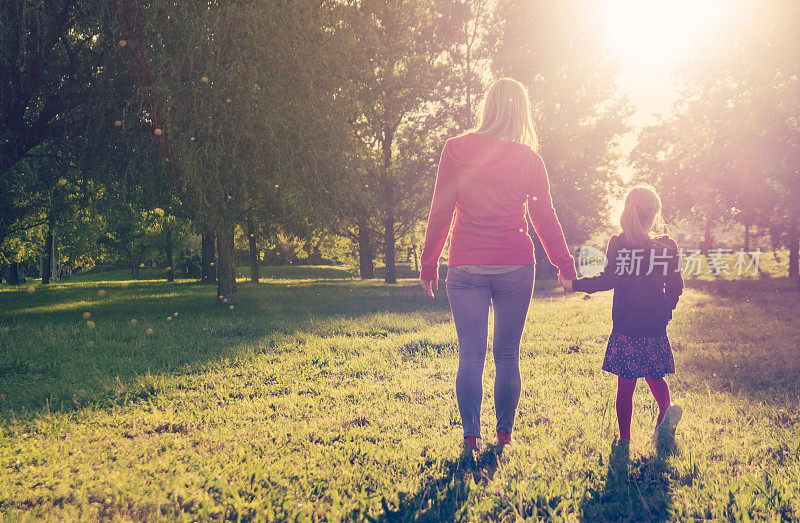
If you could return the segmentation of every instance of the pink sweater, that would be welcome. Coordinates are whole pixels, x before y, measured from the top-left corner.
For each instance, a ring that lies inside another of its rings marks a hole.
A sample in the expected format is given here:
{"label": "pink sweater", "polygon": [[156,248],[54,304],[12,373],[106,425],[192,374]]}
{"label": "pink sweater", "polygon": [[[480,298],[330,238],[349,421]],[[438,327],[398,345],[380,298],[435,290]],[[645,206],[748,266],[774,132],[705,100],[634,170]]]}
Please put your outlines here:
{"label": "pink sweater", "polygon": [[542,158],[527,146],[475,133],[469,133],[448,139],[441,154],[421,258],[421,280],[438,279],[438,263],[455,213],[455,222],[449,250],[449,265],[474,264],[535,264],[533,245],[525,217],[527,212],[551,262],[559,269],[559,274],[566,279],[575,279],[574,261],[566,244],[561,227],[552,204],[547,173]]}

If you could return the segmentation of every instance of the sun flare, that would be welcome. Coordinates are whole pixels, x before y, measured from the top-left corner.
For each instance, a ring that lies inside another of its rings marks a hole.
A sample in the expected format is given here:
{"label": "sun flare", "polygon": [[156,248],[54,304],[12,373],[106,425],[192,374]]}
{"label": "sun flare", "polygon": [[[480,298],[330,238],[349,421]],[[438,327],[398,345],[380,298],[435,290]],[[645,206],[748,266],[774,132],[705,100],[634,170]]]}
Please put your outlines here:
{"label": "sun flare", "polygon": [[610,51],[619,57],[624,67],[643,68],[672,68],[683,58],[704,45],[707,40],[725,29],[730,19],[730,15],[737,12],[743,0],[678,0],[664,1],[642,0],[605,0],[603,4],[606,33],[606,42]]}

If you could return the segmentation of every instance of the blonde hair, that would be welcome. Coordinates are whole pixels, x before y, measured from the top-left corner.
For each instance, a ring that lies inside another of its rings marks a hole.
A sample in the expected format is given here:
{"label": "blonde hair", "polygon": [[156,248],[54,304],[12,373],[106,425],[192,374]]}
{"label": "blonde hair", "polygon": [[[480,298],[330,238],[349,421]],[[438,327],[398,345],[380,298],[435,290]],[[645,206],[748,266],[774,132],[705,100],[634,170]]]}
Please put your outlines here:
{"label": "blonde hair", "polygon": [[662,203],[660,198],[653,188],[648,186],[637,186],[630,189],[626,195],[624,208],[620,217],[620,225],[622,229],[622,237],[628,243],[634,245],[645,244],[650,238],[651,229],[662,224],[661,215]]}
{"label": "blonde hair", "polygon": [[531,105],[527,90],[523,84],[513,79],[505,77],[494,81],[488,89],[484,98],[479,107],[478,123],[473,132],[527,145],[533,150],[538,152],[539,146],[538,140],[531,117]]}

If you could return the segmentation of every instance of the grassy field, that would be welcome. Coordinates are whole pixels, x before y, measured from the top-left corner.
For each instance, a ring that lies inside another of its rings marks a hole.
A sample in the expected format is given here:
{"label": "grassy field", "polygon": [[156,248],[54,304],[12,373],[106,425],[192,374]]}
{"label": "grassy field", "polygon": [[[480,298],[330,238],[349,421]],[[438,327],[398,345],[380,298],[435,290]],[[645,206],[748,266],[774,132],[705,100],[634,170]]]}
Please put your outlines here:
{"label": "grassy field", "polygon": [[[648,444],[657,409],[645,386],[636,391],[632,451],[625,457],[615,446],[614,379],[599,370],[610,325],[611,294],[563,296],[550,281],[539,280],[522,343],[523,391],[515,433],[516,444],[499,455],[490,447],[473,461],[460,459],[461,429],[454,392],[458,345],[442,280],[435,300],[424,298],[415,279],[402,279],[397,286],[355,280],[343,269],[290,267],[270,270],[261,284],[240,283],[241,303],[233,310],[212,308],[214,288],[190,282],[127,281],[123,274],[106,274],[33,289],[0,286],[0,513],[8,520],[96,518],[121,519],[416,520],[541,518],[559,520],[800,520],[800,295],[785,278],[746,281],[692,281],[669,328],[678,372],[671,380],[673,398],[686,410],[677,434],[678,455],[659,455]],[[492,442],[494,417],[490,383],[494,376],[490,353],[485,375],[484,437]]]}

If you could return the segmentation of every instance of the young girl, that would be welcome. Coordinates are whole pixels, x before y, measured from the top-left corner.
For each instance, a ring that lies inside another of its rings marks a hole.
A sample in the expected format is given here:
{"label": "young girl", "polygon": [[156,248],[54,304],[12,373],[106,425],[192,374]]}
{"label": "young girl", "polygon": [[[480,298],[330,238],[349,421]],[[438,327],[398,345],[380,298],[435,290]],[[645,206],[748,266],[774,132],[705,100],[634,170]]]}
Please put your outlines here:
{"label": "young girl", "polygon": [[620,221],[622,232],[610,238],[606,252],[607,262],[604,271],[597,276],[572,280],[560,280],[567,291],[595,292],[614,289],[612,313],[613,327],[608,343],[602,369],[618,376],[616,408],[621,441],[629,442],[633,395],[638,378],[644,377],[659,407],[657,426],[653,436],[653,443],[671,436],[682,414],[682,408],[670,403],[670,391],[663,376],[674,373],[674,360],[665,329],[683,289],[680,260],[676,242],[668,236],[653,237],[650,232],[660,221],[661,199],[650,187],[633,187],[627,194]]}

